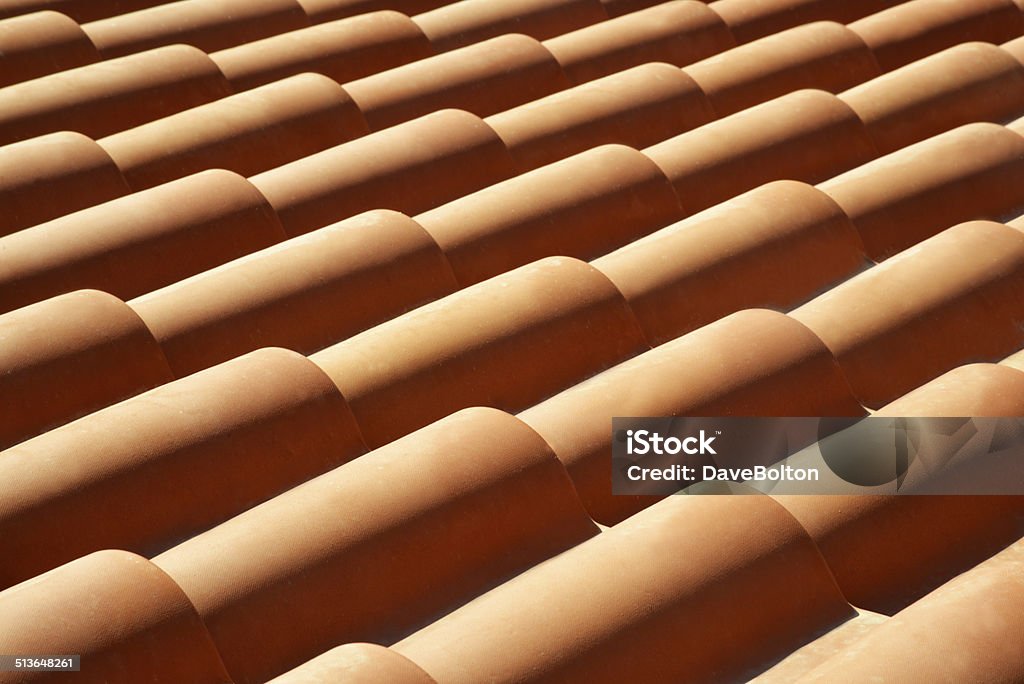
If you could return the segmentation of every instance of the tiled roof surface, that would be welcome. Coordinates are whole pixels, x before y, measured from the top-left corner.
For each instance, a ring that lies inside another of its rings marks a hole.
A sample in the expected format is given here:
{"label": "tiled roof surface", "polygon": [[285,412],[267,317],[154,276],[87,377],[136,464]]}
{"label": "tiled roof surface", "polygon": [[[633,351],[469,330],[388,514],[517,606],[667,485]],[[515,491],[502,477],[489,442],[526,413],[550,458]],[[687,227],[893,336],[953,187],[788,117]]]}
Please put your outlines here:
{"label": "tiled roof surface", "polygon": [[612,416],[1024,416],[1024,8],[1012,0],[460,0],[0,0],[0,654],[82,654],[79,674],[0,673],[0,682],[474,684],[485,682],[1024,682],[1024,496],[648,496],[611,494]]}

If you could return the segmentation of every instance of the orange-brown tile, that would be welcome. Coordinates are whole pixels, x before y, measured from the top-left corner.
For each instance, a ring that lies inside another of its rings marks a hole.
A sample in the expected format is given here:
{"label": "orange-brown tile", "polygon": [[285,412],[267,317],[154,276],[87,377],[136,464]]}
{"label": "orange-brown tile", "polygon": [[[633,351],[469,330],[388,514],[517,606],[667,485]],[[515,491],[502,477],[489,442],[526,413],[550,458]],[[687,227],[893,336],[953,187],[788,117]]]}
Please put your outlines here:
{"label": "orange-brown tile", "polygon": [[1024,542],[1019,541],[1000,554],[957,577],[899,613],[810,673],[802,682],[927,681],[940,682],[977,681],[1010,683],[1024,679],[1024,642],[1017,637],[1024,629],[1024,581],[1020,568],[1024,559]]}
{"label": "orange-brown tile", "polygon": [[744,43],[777,33],[789,28],[817,21],[826,20],[847,23],[881,10],[900,1],[898,0],[858,0],[854,3],[847,0],[717,0],[712,7],[724,20],[739,43]]}
{"label": "orange-brown tile", "polygon": [[111,295],[84,289],[0,315],[0,338],[5,342],[0,348],[0,402],[5,408],[0,417],[0,446],[7,447],[85,414],[171,380],[172,376],[160,348],[141,320],[127,305]]}
{"label": "orange-brown tile", "polygon": [[65,130],[77,131],[93,137],[103,136],[230,95],[227,81],[206,54],[195,48],[177,45],[79,67],[0,89],[0,145],[48,133]]}
{"label": "orange-brown tile", "polygon": [[410,214],[416,214],[507,178],[513,174],[513,162],[500,138],[478,117],[459,110],[443,110],[305,158],[252,177],[252,183],[265,195],[279,215],[288,235],[298,235],[372,209],[387,208]]}
{"label": "orange-brown tile", "polygon": [[464,407],[482,405],[517,411],[647,348],[641,332],[620,293],[604,276],[588,265],[573,259],[554,257],[530,264],[430,303],[310,357],[330,374],[352,407],[369,446],[379,446]]}
{"label": "orange-brown tile", "polygon": [[[150,555],[217,524],[258,503],[365,452],[354,418],[331,380],[305,356],[279,349],[264,349],[108,407],[2,452],[0,475],[7,484],[0,496],[0,530],[11,552],[0,573],[0,586],[8,586],[91,552],[113,547]],[[60,544],[38,544],[42,538],[63,540]]]}
{"label": "orange-brown tile", "polygon": [[600,522],[611,525],[657,500],[649,496],[613,496],[611,492],[611,419],[616,416],[750,415],[761,416],[858,416],[863,414],[832,355],[817,337],[796,321],[780,313],[764,310],[749,310],[734,314],[614,367],[521,413],[520,417],[545,438],[568,469],[589,513]]}
{"label": "orange-brown tile", "polygon": [[73,290],[91,288],[108,292],[125,299],[137,296],[285,239],[283,228],[267,202],[250,183],[238,175],[222,170],[211,170],[71,214],[0,239],[0,313]]}
{"label": "orange-brown tile", "polygon": [[[69,676],[75,680],[127,684],[159,680],[205,684],[226,684],[231,681],[206,628],[193,607],[177,585],[152,563],[129,552],[108,550],[87,556],[0,594],[0,641],[11,653],[40,654],[52,652],[81,655],[82,671]],[[3,684],[65,680],[69,677],[51,673],[25,677],[24,673],[0,672]]]}
{"label": "orange-brown tile", "polygon": [[607,683],[633,681],[738,681],[852,614],[810,538],[781,507],[764,495],[672,497],[571,550],[515,578],[393,646],[438,681],[462,684],[549,681]]}
{"label": "orange-brown tile", "polygon": [[555,56],[572,83],[577,84],[592,80],[649,62],[667,62],[677,66],[686,65],[734,46],[735,42],[722,20],[704,4],[693,0],[674,0],[650,8],[616,18],[545,41],[545,45]]}
{"label": "orange-brown tile", "polygon": [[982,364],[972,364],[956,368],[893,401],[878,411],[875,415],[899,417],[972,417],[976,416],[1009,417],[1024,416],[1024,372],[1010,365]]}
{"label": "orange-brown tile", "polygon": [[82,134],[70,132],[59,132],[0,147],[0,203],[4,208],[0,215],[0,237],[71,212],[122,196],[130,192],[126,181],[113,161],[101,146]]}
{"label": "orange-brown tile", "polygon": [[169,0],[0,0],[0,17],[10,17],[43,10],[52,10],[62,13],[78,22],[85,22],[133,11],[165,3]]}
{"label": "orange-brown tile", "polygon": [[861,235],[869,257],[879,262],[956,223],[974,219],[999,219],[1017,214],[1024,205],[1024,137],[992,123],[976,123],[960,127],[890,154],[824,182],[818,186],[843,208]]}
{"label": "orange-brown tile", "polygon": [[187,44],[209,52],[308,26],[311,22],[296,0],[189,0],[185,2],[173,2],[85,24],[83,28],[105,60],[172,44]]}
{"label": "orange-brown tile", "polygon": [[957,225],[895,256],[812,300],[791,313],[821,337],[838,359],[859,398],[865,405],[877,408],[954,367],[975,361],[996,361],[1024,345],[1024,233],[996,223],[979,221]]}
{"label": "orange-brown tile", "polygon": [[457,48],[507,33],[520,33],[542,40],[606,20],[608,16],[599,0],[505,0],[501,3],[490,0],[462,0],[416,16],[414,20],[422,29],[434,47],[440,52]]}
{"label": "orange-brown tile", "polygon": [[569,83],[554,57],[541,43],[524,35],[508,34],[346,83],[345,88],[363,113],[372,130],[378,130],[448,107],[462,109],[481,116],[486,116],[567,88]]}
{"label": "orange-brown tile", "polygon": [[1014,0],[974,0],[967,2],[960,0],[910,0],[850,24],[850,28],[863,38],[874,53],[883,70],[888,71],[965,41],[980,41],[999,43],[1018,37],[1024,30],[1024,17]]}
{"label": "orange-brown tile", "polygon": [[437,684],[424,671],[407,659],[391,650],[376,644],[356,643],[336,647],[292,670],[271,680],[268,684],[332,684],[342,680],[348,684]]}
{"label": "orange-brown tile", "polygon": [[715,116],[706,97],[694,81],[676,67],[665,63],[649,63],[571,88],[488,117],[486,121],[501,137],[515,160],[518,172],[522,173],[603,144],[618,143],[638,147],[645,147],[711,121]]}
{"label": "orange-brown tile", "polygon": [[960,45],[930,56],[840,94],[841,98],[860,116],[880,152],[887,153],[967,123],[985,121],[1000,123],[1024,114],[1024,67],[1005,51],[989,44],[974,42]]}
{"label": "orange-brown tile", "polygon": [[415,217],[438,243],[448,259],[460,285],[468,286],[546,256],[565,256],[587,259],[607,252],[673,222],[683,213],[673,188],[659,168],[643,154],[625,146],[613,145],[599,147],[497,184]]}
{"label": "orange-brown tile", "polygon": [[0,21],[0,87],[99,61],[96,49],[77,23],[68,17],[53,11],[43,11]]}
{"label": "orange-brown tile", "polygon": [[655,233],[591,263],[611,279],[623,293],[652,344],[660,344],[734,312],[753,306],[786,310],[858,272],[866,262],[859,236],[842,210],[828,196],[813,187],[793,181],[772,182]]}
{"label": "orange-brown tile", "polygon": [[314,24],[321,23],[377,11],[388,10],[394,10],[409,15],[425,12],[451,3],[456,0],[297,0]]}
{"label": "orange-brown tile", "polygon": [[342,83],[430,56],[435,52],[419,27],[408,16],[392,11],[380,11],[293,31],[212,53],[211,58],[220,68],[236,91],[247,90],[276,80],[308,71],[322,74]]}
{"label": "orange-brown tile", "polygon": [[310,481],[158,556],[154,562],[179,583],[198,609],[237,684],[264,681],[346,641],[390,642],[515,574],[599,532],[584,512],[565,471],[543,440],[515,418],[495,410],[478,408],[463,411]]}
{"label": "orange-brown tile", "polygon": [[293,239],[164,288],[129,303],[157,338],[175,374],[181,376],[263,346],[281,346],[308,354],[450,292],[458,286],[439,247],[416,222],[396,212],[377,210]]}
{"label": "orange-brown tile", "polygon": [[787,179],[814,182],[874,159],[876,152],[861,122],[854,112],[838,98],[822,91],[801,90],[706,125],[645,149],[645,153],[662,168],[673,183],[687,214],[702,210],[772,180]]}
{"label": "orange-brown tile", "polygon": [[816,22],[778,33],[708,58],[684,68],[685,73],[692,77],[706,94],[718,116],[725,116],[778,96],[803,88],[814,88],[837,92],[875,77],[881,73],[872,53],[858,36],[846,27],[833,22]]}
{"label": "orange-brown tile", "polygon": [[97,142],[110,154],[133,190],[140,190],[207,169],[225,169],[249,176],[337,145],[367,133],[368,128],[356,105],[340,85],[325,76],[306,73],[197,107],[101,139]]}

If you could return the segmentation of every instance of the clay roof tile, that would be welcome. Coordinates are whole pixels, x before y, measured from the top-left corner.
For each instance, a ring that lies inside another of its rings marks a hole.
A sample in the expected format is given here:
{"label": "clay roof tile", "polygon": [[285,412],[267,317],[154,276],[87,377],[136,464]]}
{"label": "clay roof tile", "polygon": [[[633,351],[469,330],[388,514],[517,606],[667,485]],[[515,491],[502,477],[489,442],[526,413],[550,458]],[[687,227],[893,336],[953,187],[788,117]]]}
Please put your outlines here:
{"label": "clay roof tile", "polygon": [[50,10],[0,20],[0,87],[99,61],[99,56],[94,46],[78,24],[67,16]]}

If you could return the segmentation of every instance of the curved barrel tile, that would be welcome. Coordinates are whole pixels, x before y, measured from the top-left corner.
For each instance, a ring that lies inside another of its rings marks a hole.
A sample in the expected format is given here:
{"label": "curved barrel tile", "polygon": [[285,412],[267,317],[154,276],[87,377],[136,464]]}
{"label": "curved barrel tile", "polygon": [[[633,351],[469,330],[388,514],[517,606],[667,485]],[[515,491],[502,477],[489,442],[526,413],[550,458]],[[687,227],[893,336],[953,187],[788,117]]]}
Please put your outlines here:
{"label": "curved barrel tile", "polygon": [[372,130],[380,130],[444,108],[457,108],[482,116],[487,116],[569,87],[569,83],[552,54],[539,41],[520,34],[508,34],[346,83],[345,87],[363,114]]}
{"label": "curved barrel tile", "polygon": [[440,246],[448,259],[461,286],[468,286],[546,256],[566,256],[589,260],[675,221],[682,213],[673,188],[658,167],[643,154],[625,146],[613,145],[599,147],[486,188],[415,217]]}
{"label": "curved barrel tile", "polygon": [[884,71],[889,71],[963,42],[978,41],[1001,43],[1020,36],[1024,29],[1024,18],[1020,7],[1012,0],[974,0],[967,2],[956,0],[910,0],[852,23],[848,26],[860,36],[871,49]]}
{"label": "curved barrel tile", "polygon": [[840,96],[861,118],[880,152],[885,154],[964,124],[983,121],[1002,122],[1024,115],[1024,67],[1004,50],[985,43],[974,42],[960,45],[917,61],[874,80],[844,92]]}
{"label": "curved barrel tile", "polygon": [[153,332],[176,375],[180,377],[260,347],[279,346],[305,353],[316,351],[429,301],[444,296],[458,288],[448,263],[435,242],[416,222],[398,213],[379,209],[301,236],[148,294],[130,303]]}
{"label": "curved barrel tile", "polygon": [[140,295],[281,241],[286,237],[280,223],[266,199],[244,178],[228,171],[214,170],[197,174],[62,217],[0,239],[0,311],[7,311],[77,289],[98,289],[126,299]]}
{"label": "curved barrel tile", "polygon": [[687,215],[705,209],[767,182],[782,179],[815,182],[874,159],[878,155],[858,116],[834,95],[815,90],[801,90],[708,124],[645,149],[645,153],[663,169],[675,187]]}
{"label": "curved barrel tile", "polygon": [[[120,548],[150,555],[209,528],[258,503],[361,454],[364,450],[355,422],[341,395],[321,370],[301,355],[279,349],[263,349],[187,378],[163,386],[87,416],[2,452],[0,474],[6,484],[0,496],[0,532],[11,552],[0,575],[4,587],[83,555],[103,548]],[[44,537],[61,543],[39,544]]]}
{"label": "curved barrel tile", "polygon": [[368,445],[377,447],[457,410],[474,405],[492,406],[514,412],[646,349],[642,334],[620,292],[602,275],[587,264],[571,259],[554,257],[530,264],[430,303],[310,357],[328,372],[352,407]]}
{"label": "curved barrel tile", "polygon": [[211,58],[218,66],[236,91],[247,90],[304,72],[318,73],[342,83],[434,55],[433,48],[418,26],[406,15],[392,11],[379,11],[293,31],[212,53]]}
{"label": "curved barrel tile", "polygon": [[842,210],[828,196],[813,187],[793,181],[776,181],[751,191],[637,241],[591,263],[611,279],[623,293],[652,344],[660,344],[741,309],[757,307],[787,310],[858,272],[866,263],[858,234]]}
{"label": "curved barrel tile", "polygon": [[849,379],[856,395],[865,405],[876,408],[955,367],[974,361],[995,361],[1024,346],[1024,233],[999,224],[980,221],[957,225],[901,253],[821,295],[790,313],[814,331],[832,350]]}
{"label": "curved barrel tile", "polygon": [[0,145],[31,137],[64,130],[76,131],[95,138],[107,135],[230,95],[227,81],[207,55],[196,48],[182,45],[175,45],[67,70],[0,89]]}
{"label": "curved barrel tile", "polygon": [[703,3],[690,0],[678,0],[628,14],[547,40],[544,44],[553,54],[572,83],[579,84],[650,62],[666,62],[680,67],[733,47],[736,42],[720,17]]}
{"label": "curved barrel tile", "polygon": [[462,0],[413,17],[438,52],[450,50],[508,33],[518,33],[542,40],[606,20],[608,16],[599,0],[505,0],[501,3],[490,0]]}
{"label": "curved barrel tile", "polygon": [[0,147],[0,204],[5,208],[0,214],[0,237],[69,213],[128,194],[130,190],[118,167],[102,147],[86,136],[72,132],[59,132]]}
{"label": "curved barrel tile", "polygon": [[[168,576],[148,560],[124,551],[106,550],[92,554],[0,593],[0,650],[13,654],[80,654],[82,670],[69,676],[77,682],[93,684],[134,684],[153,681],[189,682],[196,684],[227,684],[231,681],[206,628],[186,596]],[[0,672],[0,681],[13,683],[67,680],[68,676],[39,673],[31,674]]]}
{"label": "curved barrel tile", "polygon": [[0,446],[6,447],[130,396],[170,381],[172,375],[161,350],[145,325],[130,307],[112,295],[92,290],[83,290],[63,295],[4,314],[0,320],[0,404]]}
{"label": "curved barrel tile", "polygon": [[96,62],[100,59],[96,49],[77,22],[62,14],[52,11],[41,11],[0,21],[0,87]]}
{"label": "curved barrel tile", "polygon": [[902,682],[909,681],[958,682],[971,680],[1007,684],[1024,680],[1024,642],[1017,637],[1024,629],[1024,542],[1018,541],[1013,546],[949,582],[897,614],[799,680],[803,683],[856,683],[868,681]]}
{"label": "curved barrel tile", "polygon": [[186,2],[169,2],[145,9],[84,24],[83,28],[105,60],[172,44],[188,44],[207,52],[245,43],[272,35],[309,26],[310,20],[296,0],[190,0]]}
{"label": "curved barrel tile", "polygon": [[339,646],[271,680],[267,684],[335,684],[340,681],[349,684],[437,684],[424,671],[407,659],[391,650],[376,644],[358,643]]}
{"label": "curved barrel tile", "polygon": [[472,684],[485,681],[500,684],[528,681],[607,683],[633,681],[743,681],[777,658],[852,615],[813,543],[783,508],[762,495],[672,497],[571,550],[507,582],[393,646],[441,683]]}
{"label": "curved barrel tile", "polygon": [[306,483],[158,556],[154,562],[182,586],[209,628],[231,675],[238,684],[263,682],[347,640],[388,643],[527,568],[598,533],[598,527],[585,515],[566,472],[542,439],[513,417],[490,409],[465,410]]}
{"label": "curved barrel tile", "polygon": [[444,110],[318,153],[252,177],[252,183],[265,195],[280,217],[287,233],[293,237],[370,210],[386,208],[413,215],[507,178],[513,174],[513,163],[504,145],[491,128],[475,115],[457,110]]}
{"label": "curved barrel tile", "polygon": [[835,200],[850,218],[860,234],[870,259],[881,261],[957,223],[977,219],[998,219],[1018,213],[1024,206],[1024,138],[1011,130],[989,123],[975,123],[960,127],[890,154],[821,183],[817,186]]}
{"label": "curved barrel tile", "polygon": [[522,173],[604,144],[618,143],[638,148],[650,145],[709,122],[715,117],[707,98],[694,81],[677,68],[666,63],[649,63],[601,78],[488,117],[486,121],[502,139],[516,162],[517,172]]}
{"label": "curved barrel tile", "polygon": [[520,418],[545,438],[568,469],[589,513],[600,522],[612,525],[656,501],[656,497],[611,495],[611,418],[618,416],[704,416],[727,415],[780,416],[860,416],[865,412],[854,399],[840,369],[826,347],[802,325],[780,313],[764,310],[748,310],[732,315],[611,368],[521,413]]}
{"label": "curved barrel tile", "polygon": [[369,130],[358,108],[341,86],[325,76],[307,73],[197,107],[103,138],[98,142],[112,157],[133,190],[137,191],[208,169],[224,169],[248,176],[282,165],[364,135]]}
{"label": "curved barrel tile", "polygon": [[881,72],[871,52],[860,38],[846,27],[833,22],[816,22],[778,33],[705,59],[683,69],[707,95],[717,116],[726,116],[771,99],[802,88],[815,88],[835,93],[878,76]]}
{"label": "curved barrel tile", "polygon": [[717,0],[712,7],[723,19],[739,43],[747,43],[793,27],[817,21],[828,20],[846,24],[891,6],[895,0],[858,0],[854,3],[847,0]]}

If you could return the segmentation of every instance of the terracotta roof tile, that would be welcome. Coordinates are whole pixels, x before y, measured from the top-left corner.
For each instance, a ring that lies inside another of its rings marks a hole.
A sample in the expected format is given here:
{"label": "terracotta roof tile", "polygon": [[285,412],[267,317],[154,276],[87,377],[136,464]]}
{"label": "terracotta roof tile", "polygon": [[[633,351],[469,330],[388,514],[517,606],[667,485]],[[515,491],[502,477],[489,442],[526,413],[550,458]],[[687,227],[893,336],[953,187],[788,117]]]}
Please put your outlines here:
{"label": "terracotta roof tile", "polygon": [[434,55],[433,48],[418,26],[408,17],[395,11],[380,11],[289,32],[212,53],[211,58],[220,68],[236,91],[246,90],[289,76],[308,71],[323,74],[341,83]]}
{"label": "terracotta roof tile", "polygon": [[705,95],[693,80],[676,67],[663,63],[649,63],[568,89],[488,117],[486,121],[503,140],[515,160],[518,172],[525,172],[602,144],[619,143],[637,147],[645,147],[711,121],[715,116]]}
{"label": "terracotta roof tile", "polygon": [[524,35],[508,34],[347,83],[345,87],[363,113],[372,130],[379,130],[445,107],[459,108],[481,116],[489,115],[568,87],[568,83],[555,59],[541,43]]}
{"label": "terracotta roof tile", "polygon": [[[81,655],[88,668],[84,673],[90,680],[122,684],[160,679],[201,684],[226,684],[230,681],[210,636],[193,607],[177,585],[153,564],[135,554],[110,550],[92,554],[0,594],[0,647],[12,653],[42,653],[54,650]],[[27,680],[16,674],[20,681],[42,681],[37,677]],[[6,676],[5,681],[18,681]]]}
{"label": "terracotta roof tile", "polygon": [[116,165],[103,148],[81,133],[59,132],[0,147],[0,203],[5,208],[0,214],[0,236],[127,194],[131,190]]}
{"label": "terracotta roof tile", "polygon": [[[996,360],[1024,346],[1024,329],[1021,325],[1024,292],[1024,234],[998,224],[980,221],[957,225],[891,258],[812,300],[791,313],[821,337],[836,356],[861,401],[868,406],[878,407],[954,367],[973,361]],[[901,297],[895,300],[890,293],[901,292]]]}
{"label": "terracotta roof tile", "polygon": [[960,0],[910,0],[850,24],[850,28],[861,36],[874,53],[883,70],[889,71],[931,54],[965,41],[981,41],[999,43],[1018,37],[1024,30],[1024,20],[1020,7],[1012,0],[973,0],[967,3]]}
{"label": "terracotta roof tile", "polygon": [[[565,472],[542,439],[515,418],[492,409],[466,410],[306,483],[156,557],[155,563],[176,580],[199,610],[236,684],[264,681],[344,641],[391,641],[511,576],[599,532],[585,513]],[[271,617],[276,629],[264,628]]]}
{"label": "terracotta roof tile", "polygon": [[0,87],[98,61],[99,56],[94,46],[76,22],[57,12],[43,11],[0,21]]}
{"label": "terracotta roof tile", "polygon": [[827,195],[807,185],[792,181],[777,181],[751,191],[626,246],[593,262],[623,293],[652,344],[662,343],[741,309],[760,306],[786,310],[860,271],[865,260],[859,237],[844,213]]}
{"label": "terracotta roof tile", "polygon": [[263,346],[282,346],[308,354],[457,289],[450,267],[436,244],[416,222],[396,212],[377,210],[285,242],[133,300],[131,304],[156,337],[178,377]]}
{"label": "terracotta roof tile", "polygon": [[425,12],[449,4],[457,0],[297,0],[314,24],[320,23],[382,10],[394,10],[410,15]]}
{"label": "terracotta roof tile", "polygon": [[[677,220],[682,212],[674,190],[659,168],[642,153],[619,144],[599,147],[473,193],[415,218],[440,245],[461,285],[470,285],[546,256],[567,256],[586,259],[605,253]],[[524,197],[530,197],[529,206],[522,206]]]}
{"label": "terracotta roof tile", "polygon": [[790,415],[858,416],[863,414],[833,356],[821,341],[796,321],[777,312],[750,309],[727,317],[614,367],[523,412],[520,417],[546,439],[567,468],[589,512],[596,520],[611,525],[656,500],[652,497],[612,496],[610,483],[611,435],[608,424],[613,416]]}
{"label": "terracotta roof tile", "polygon": [[875,260],[882,260],[956,223],[974,219],[997,219],[1013,215],[1024,206],[1024,138],[1000,126],[988,123],[977,123],[963,126],[898,151],[824,182],[818,186],[843,208],[861,235],[869,256]]}
{"label": "terracotta roof tile", "polygon": [[85,24],[82,27],[104,58],[118,57],[166,45],[181,43],[191,45],[205,51],[217,50],[310,25],[310,20],[296,0],[188,0],[184,2],[173,2]]}
{"label": "terracotta roof tile", "polygon": [[878,411],[876,415],[899,417],[913,416],[940,417],[986,416],[1011,417],[1024,415],[1024,372],[1008,365],[982,364],[972,364],[953,369],[890,403]]}
{"label": "terracotta roof tile", "polygon": [[423,670],[406,658],[387,648],[375,644],[359,643],[339,646],[270,681],[269,684],[334,684],[342,680],[347,684],[437,684]]}
{"label": "terracotta roof tile", "polygon": [[16,16],[43,10],[53,10],[64,14],[79,22],[91,21],[165,3],[170,0],[0,0],[0,17],[7,17]]}
{"label": "terracotta roof tile", "polygon": [[665,0],[600,0],[606,12],[609,17],[616,17],[644,9],[663,3]]}
{"label": "terracotta roof tile", "polygon": [[[327,371],[352,406],[369,445],[378,446],[462,408],[479,404],[515,411],[525,407],[645,349],[642,334],[620,293],[604,276],[590,266],[576,260],[556,257],[536,262],[461,291],[386,322],[310,357]],[[516,364],[517,373],[507,373],[510,364]],[[372,361],[387,358],[387,364]]]}
{"label": "terracotta roof tile", "polygon": [[283,228],[267,202],[251,184],[239,175],[214,169],[68,215],[0,239],[0,313],[76,289],[96,288],[126,299],[137,296],[285,239]]}
{"label": "terracotta roof tile", "polygon": [[476,116],[457,110],[444,110],[330,149],[252,177],[253,184],[265,195],[279,215],[288,235],[298,235],[368,210],[384,208],[415,214],[509,177],[513,172],[512,161],[504,145],[492,129]]}
{"label": "terracotta roof tile", "polygon": [[1024,62],[1024,37],[1020,37],[1002,44],[1000,47],[1015,57],[1019,62]]}
{"label": "terracotta roof tile", "polygon": [[803,24],[824,20],[829,20],[846,23],[879,11],[893,4],[897,0],[858,0],[854,3],[847,0],[719,0],[713,3],[712,9],[722,17],[739,43],[746,43]]}
{"label": "terracotta roof tile", "polygon": [[251,175],[337,145],[367,133],[368,129],[358,108],[342,87],[325,76],[306,73],[203,105],[109,136],[98,141],[118,165],[133,190],[141,190],[205,169],[220,168]]}
{"label": "terracotta roof tile", "polygon": [[206,54],[193,47],[176,45],[72,69],[0,89],[0,145],[26,138],[62,130],[74,130],[96,138],[226,96],[231,92],[225,78]]}
{"label": "terracotta roof tile", "polygon": [[50,428],[139,392],[170,381],[172,377],[161,350],[142,321],[127,305],[111,295],[96,291],[77,291],[1,315],[0,337],[5,342],[0,348],[0,401],[6,408],[0,416],[0,446],[5,447],[38,434]]}
{"label": "terracotta roof tile", "polygon": [[1009,682],[1024,679],[1024,647],[1016,636],[1024,627],[1024,582],[1020,571],[1024,549],[1024,543],[1018,542],[1003,552],[943,586],[868,633],[865,637],[812,672],[803,682],[861,682],[885,676],[894,681],[914,679],[937,681],[962,681],[969,679],[992,682]]}
{"label": "terracotta roof tile", "polygon": [[852,604],[878,612],[892,614],[1020,537],[1020,526],[1024,518],[1024,500],[1020,497],[985,496],[812,496],[791,495],[776,497],[810,534],[817,544],[844,594]]}
{"label": "terracotta roof tile", "polygon": [[1020,370],[1024,370],[1024,348],[1022,350],[1009,356],[1001,362],[1002,365],[1006,365]]}
{"label": "terracotta roof tile", "polygon": [[[776,504],[764,496],[710,497],[672,497],[614,528],[495,589],[395,645],[394,649],[415,662],[437,680],[454,684],[482,682],[507,683],[529,680],[566,681],[735,681],[852,614],[807,534]],[[694,625],[700,625],[700,638],[693,637]]]}
{"label": "terracotta roof tile", "polygon": [[861,117],[880,152],[887,153],[966,123],[981,121],[1003,122],[1024,114],[1024,67],[1004,51],[989,44],[974,42],[962,44],[905,66],[891,73],[842,93],[840,97]]}
{"label": "terracotta roof tile", "polygon": [[653,146],[644,150],[665,172],[674,185],[688,214],[700,211],[771,180],[788,179],[815,182],[876,157],[875,149],[857,115],[838,98],[822,91],[801,90],[751,108]]}
{"label": "terracotta roof tile", "polygon": [[600,0],[507,0],[501,3],[490,0],[462,0],[416,16],[414,19],[438,51],[446,51],[507,33],[520,33],[542,40],[606,20],[608,17]]}
{"label": "terracotta roof tile", "polygon": [[[365,451],[352,415],[335,386],[317,366],[299,354],[278,349],[263,349],[209,370],[160,387],[100,411],[2,452],[0,475],[6,484],[0,496],[0,531],[13,553],[0,574],[0,587],[10,585],[88,553],[108,547],[150,554],[163,550],[293,486],[333,468]],[[39,538],[62,539],[60,544],[39,545]]]}
{"label": "terracotta roof tile", "polygon": [[708,96],[718,116],[724,116],[801,88],[817,88],[834,93],[873,78],[881,73],[872,53],[856,33],[835,22],[816,22],[787,30],[708,58],[686,67],[683,71],[691,76]]}
{"label": "terracotta roof tile", "polygon": [[554,55],[572,83],[578,84],[649,62],[667,62],[680,67],[734,46],[735,41],[720,17],[702,3],[691,0],[674,0],[650,8],[622,16],[545,41],[545,45]]}

